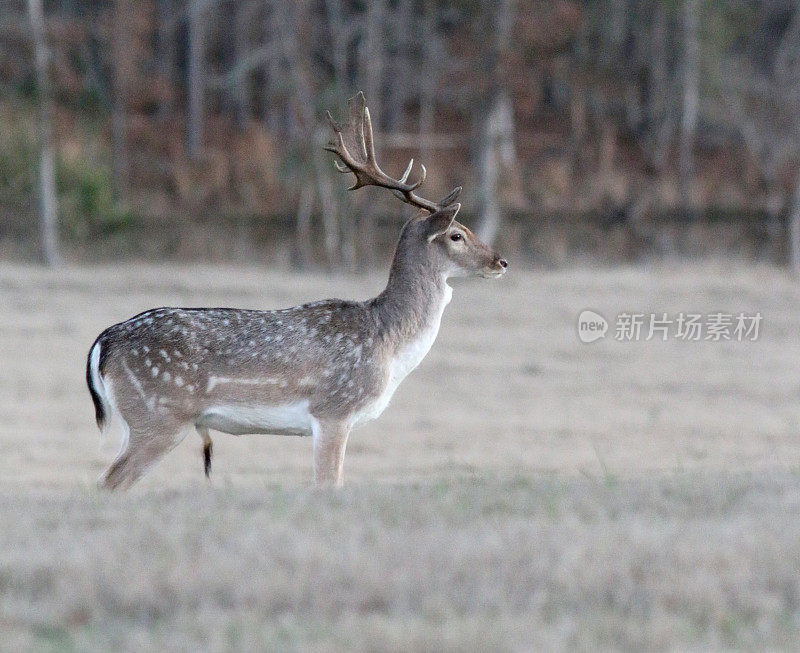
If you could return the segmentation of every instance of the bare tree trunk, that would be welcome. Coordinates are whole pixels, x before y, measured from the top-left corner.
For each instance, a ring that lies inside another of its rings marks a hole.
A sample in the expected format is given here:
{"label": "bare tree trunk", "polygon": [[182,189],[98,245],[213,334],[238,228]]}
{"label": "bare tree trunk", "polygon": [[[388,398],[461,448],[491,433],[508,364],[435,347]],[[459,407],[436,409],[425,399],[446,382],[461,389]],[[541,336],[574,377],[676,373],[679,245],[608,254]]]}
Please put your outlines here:
{"label": "bare tree trunk", "polygon": [[[233,7],[235,18],[234,51],[232,69],[240,64],[248,54],[250,27],[254,12],[254,6],[248,3],[240,2]],[[243,129],[251,116],[250,103],[250,71],[243,71],[234,78],[232,93],[233,97],[235,121],[238,128]]]}
{"label": "bare tree trunk", "polygon": [[305,137],[306,145],[310,147],[310,156],[320,202],[324,234],[324,246],[328,265],[335,268],[340,261],[339,228],[337,216],[337,204],[332,190],[329,170],[333,168],[326,158],[321,146],[327,141],[323,131],[313,127],[317,122],[314,110],[315,104],[311,86],[306,77],[304,61],[298,46],[303,43],[299,38],[295,12],[298,6],[294,3],[275,2],[273,6],[279,21],[278,29],[281,46],[292,80],[294,89],[293,98]]}
{"label": "bare tree trunk", "polygon": [[794,275],[800,276],[800,170],[798,170],[797,179],[795,183],[794,195],[792,200],[791,211],[789,217],[789,232],[788,237],[789,261],[790,269]]}
{"label": "bare tree trunk", "polygon": [[691,203],[690,192],[690,186],[694,171],[693,149],[698,113],[699,95],[698,82],[698,0],[684,0],[683,22],[684,32],[683,63],[683,104],[679,158],[681,200],[685,210],[689,212]]}
{"label": "bare tree trunk", "polygon": [[[379,122],[382,115],[382,85],[384,69],[384,43],[382,37],[385,9],[384,4],[385,0],[375,0],[367,5],[366,21],[360,55],[360,62],[364,83],[364,91],[371,107],[371,112]],[[375,127],[381,128],[377,123]]]}
{"label": "bare tree trunk", "polygon": [[505,82],[505,55],[509,44],[515,9],[515,0],[500,0],[495,9],[494,43],[493,48],[494,88],[489,115],[483,125],[481,158],[480,162],[482,209],[476,232],[480,238],[490,245],[494,242],[501,226],[502,219],[499,195],[499,184],[501,165],[511,166],[515,160],[513,106]]}
{"label": "bare tree trunk", "polygon": [[116,200],[126,195],[129,175],[129,167],[127,147],[127,93],[131,75],[131,59],[130,26],[127,20],[130,9],[127,0],[116,0],[114,5],[112,54],[114,72],[112,109],[111,115],[112,153],[112,169],[113,189]]}
{"label": "bare tree trunk", "polygon": [[420,43],[417,31],[418,20],[415,0],[398,0],[395,7],[388,12],[384,6],[377,6],[381,14],[381,29],[376,40],[379,50],[376,54],[379,58],[381,68],[378,72],[380,80],[387,75],[391,76],[392,82],[386,89],[386,96],[381,112],[384,117],[384,126],[387,132],[393,132],[402,129],[403,110],[408,100],[414,93],[418,84],[413,74],[412,57],[413,43]]}
{"label": "bare tree trunk", "polygon": [[[669,145],[675,130],[675,119],[671,104],[675,100],[670,82],[668,39],[670,25],[668,21],[667,10],[662,2],[652,3],[652,16],[649,34],[647,58],[650,72],[645,108],[649,132],[647,137],[646,150],[649,172],[640,184],[631,184],[626,212],[627,258],[634,259],[639,255],[644,243],[654,241],[653,235],[647,228],[646,216],[658,203],[657,181],[662,178],[666,167]],[[673,243],[667,243],[667,249],[674,250]]]}
{"label": "bare tree trunk", "polygon": [[[317,128],[311,138],[311,156],[317,185],[323,224],[325,250],[329,266],[334,267],[339,265],[341,258],[341,250],[339,244],[339,219],[338,212],[339,206],[332,188],[329,171],[330,165],[325,156],[322,148],[327,139],[325,129]],[[310,103],[309,112],[313,115]],[[305,124],[314,124],[310,120]]]}
{"label": "bare tree trunk", "polygon": [[426,0],[422,31],[423,39],[423,54],[420,95],[419,128],[420,142],[419,159],[424,162],[430,160],[431,151],[430,142],[430,137],[433,131],[435,114],[435,96],[438,77],[438,66],[441,56],[439,39],[435,32],[436,4],[430,0]]}
{"label": "bare tree trunk", "polygon": [[673,126],[668,109],[669,83],[669,74],[667,56],[667,32],[668,28],[666,10],[662,3],[654,3],[652,24],[649,40],[650,44],[651,76],[652,82],[649,86],[648,97],[648,119],[651,127],[650,148],[650,162],[657,175],[661,175],[666,164],[667,143],[669,139],[669,134]]}
{"label": "bare tree trunk", "polygon": [[[343,105],[349,93],[348,84],[349,79],[348,50],[350,43],[348,22],[343,5],[342,0],[324,0],[328,32],[330,36],[331,50],[331,59],[333,66],[335,95],[338,105]],[[339,227],[341,231],[340,254],[342,265],[346,268],[352,270],[358,257],[355,246],[355,220],[363,205],[364,197],[359,194],[351,197],[352,204],[355,208],[354,212],[344,216],[339,216]],[[337,190],[333,189],[332,194],[338,198]],[[324,135],[320,134],[317,138],[324,139]]]}
{"label": "bare tree trunk", "polygon": [[260,93],[261,109],[261,117],[270,132],[288,136],[290,132],[286,116],[289,112],[285,109],[283,99],[280,100],[278,106],[274,106],[274,95],[288,85],[286,81],[287,76],[283,66],[284,53],[282,31],[285,22],[281,16],[277,20],[275,15],[279,13],[273,6],[272,10],[268,4],[261,21],[261,44],[269,53],[261,69],[262,76]]}
{"label": "bare tree trunk", "polygon": [[[175,23],[174,8],[171,0],[157,0],[157,52],[159,73],[165,86],[170,89],[173,87],[176,64],[176,51],[174,39],[175,31]],[[160,95],[158,106],[158,116],[162,121],[168,119],[172,112],[172,99],[169,90]]]}
{"label": "bare tree trunk", "polygon": [[304,185],[301,189],[296,220],[296,246],[297,260],[298,264],[301,269],[307,269],[312,265],[313,259],[313,255],[311,225],[311,219],[313,207],[314,192],[312,186],[308,185]]}
{"label": "bare tree trunk", "polygon": [[188,61],[188,103],[187,148],[189,156],[194,157],[201,153],[203,136],[205,79],[204,63],[205,51],[206,12],[209,4],[209,0],[192,0],[189,10]]}
{"label": "bare tree trunk", "polygon": [[601,50],[601,60],[604,66],[613,66],[615,58],[619,55],[623,43],[625,39],[626,20],[629,12],[627,0],[610,0],[606,5],[606,16],[604,20],[606,27],[606,35],[605,44],[608,45]]}
{"label": "bare tree trunk", "polygon": [[342,4],[341,0],[325,0],[325,9],[331,41],[331,56],[333,64],[335,79],[336,93],[340,100],[346,99],[346,88],[348,79],[347,72],[347,54],[348,42]]}
{"label": "bare tree trunk", "polygon": [[502,165],[511,166],[515,157],[513,141],[514,128],[513,123],[513,111],[510,98],[506,93],[501,93],[494,99],[494,103],[484,124],[481,142],[480,167],[480,188],[482,203],[482,209],[476,232],[481,239],[488,244],[493,244],[501,225],[501,210],[499,196],[499,183]]}
{"label": "bare tree trunk", "polygon": [[42,0],[27,0],[34,44],[39,106],[38,134],[40,143],[40,163],[39,178],[40,202],[40,227],[43,259],[48,266],[55,266],[62,263],[58,235],[57,195],[55,176],[55,150],[53,128],[53,115],[54,111],[50,75],[50,63],[51,57],[45,34],[45,25]]}
{"label": "bare tree trunk", "polygon": [[[364,81],[364,89],[370,105],[372,113],[380,123],[383,116],[382,105],[382,91],[386,62],[385,24],[386,18],[385,0],[375,0],[367,5],[363,38],[360,56],[360,66]],[[365,210],[366,198],[360,197],[355,204],[358,209],[358,215],[353,214],[342,216],[343,243],[342,248],[344,266],[351,271],[356,269],[359,263],[358,256],[358,241],[360,241],[362,253],[361,262],[371,261],[374,257],[372,249],[374,242],[374,220],[372,211]]]}

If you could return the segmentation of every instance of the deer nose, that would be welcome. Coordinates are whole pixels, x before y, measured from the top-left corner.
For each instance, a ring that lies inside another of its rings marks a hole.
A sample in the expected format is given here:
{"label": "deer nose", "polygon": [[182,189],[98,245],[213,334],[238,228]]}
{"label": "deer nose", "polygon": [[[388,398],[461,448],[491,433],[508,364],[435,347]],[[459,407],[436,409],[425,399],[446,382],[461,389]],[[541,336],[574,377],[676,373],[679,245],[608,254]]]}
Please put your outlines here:
{"label": "deer nose", "polygon": [[496,262],[504,269],[508,267],[508,264],[506,260],[502,258],[501,258]]}

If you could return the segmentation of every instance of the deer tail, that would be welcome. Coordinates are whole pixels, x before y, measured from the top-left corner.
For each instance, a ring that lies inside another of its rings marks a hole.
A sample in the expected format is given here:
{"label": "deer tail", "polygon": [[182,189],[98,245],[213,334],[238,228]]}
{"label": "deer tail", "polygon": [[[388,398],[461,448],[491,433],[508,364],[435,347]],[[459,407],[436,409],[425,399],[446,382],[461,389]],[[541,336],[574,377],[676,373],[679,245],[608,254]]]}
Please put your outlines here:
{"label": "deer tail", "polygon": [[108,414],[111,407],[107,391],[102,376],[100,369],[101,349],[102,346],[100,337],[95,342],[90,350],[87,362],[86,377],[87,383],[94,405],[97,424],[101,431],[103,432]]}

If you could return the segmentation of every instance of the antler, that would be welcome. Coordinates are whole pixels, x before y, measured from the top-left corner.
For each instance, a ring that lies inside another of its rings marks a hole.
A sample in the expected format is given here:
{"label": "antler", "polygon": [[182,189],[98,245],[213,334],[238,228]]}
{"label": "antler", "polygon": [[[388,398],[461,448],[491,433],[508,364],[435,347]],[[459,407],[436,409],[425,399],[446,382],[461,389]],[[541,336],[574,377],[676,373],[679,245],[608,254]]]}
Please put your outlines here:
{"label": "antler", "polygon": [[334,162],[337,170],[342,173],[353,173],[356,179],[354,185],[347,190],[353,190],[369,185],[387,188],[397,197],[407,203],[433,213],[451,204],[455,201],[462,189],[460,185],[438,203],[433,202],[417,195],[414,191],[420,187],[426,178],[426,170],[424,165],[420,164],[421,172],[419,179],[412,183],[407,181],[414,163],[413,157],[400,179],[394,179],[382,171],[375,159],[373,134],[369,110],[366,106],[364,94],[360,92],[348,101],[349,113],[349,121],[345,124],[338,124],[332,117],[330,112],[326,112],[327,119],[334,132],[336,140],[324,146],[326,150],[336,154],[344,165]]}

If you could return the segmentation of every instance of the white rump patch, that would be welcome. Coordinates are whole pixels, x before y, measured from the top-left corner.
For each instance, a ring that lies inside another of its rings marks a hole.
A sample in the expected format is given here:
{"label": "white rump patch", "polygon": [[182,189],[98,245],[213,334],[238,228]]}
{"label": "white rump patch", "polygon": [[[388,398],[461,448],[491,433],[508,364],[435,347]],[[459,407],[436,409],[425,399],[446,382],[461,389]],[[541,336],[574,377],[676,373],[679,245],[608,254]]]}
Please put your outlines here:
{"label": "white rump patch", "polygon": [[104,379],[99,372],[100,344],[96,343],[90,352],[90,371],[93,387],[99,396],[105,412],[105,423],[101,432],[100,445],[101,453],[114,449],[118,455],[127,447],[130,431],[129,426],[122,416],[117,408],[113,390],[113,384],[110,379]]}

